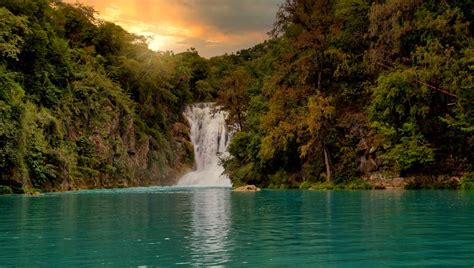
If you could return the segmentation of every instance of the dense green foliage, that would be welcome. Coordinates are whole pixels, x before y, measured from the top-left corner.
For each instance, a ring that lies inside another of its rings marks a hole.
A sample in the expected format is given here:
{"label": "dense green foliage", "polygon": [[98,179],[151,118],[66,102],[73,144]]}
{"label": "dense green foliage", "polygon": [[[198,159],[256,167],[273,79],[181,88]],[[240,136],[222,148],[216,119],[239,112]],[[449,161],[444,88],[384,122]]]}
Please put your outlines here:
{"label": "dense green foliage", "polygon": [[[188,102],[215,101],[228,113],[228,122],[235,132],[229,148],[231,157],[224,159],[225,170],[235,185],[246,184],[277,188],[357,189],[369,187],[361,178],[375,172],[397,176],[470,174],[474,167],[474,54],[472,1],[410,0],[287,0],[280,8],[270,40],[235,54],[204,59],[193,49],[181,54],[149,51],[145,38],[128,33],[117,25],[99,20],[93,9],[80,5],[70,5],[52,0],[0,0],[0,191],[23,192],[29,189],[62,190],[84,187],[122,186],[168,182],[193,162],[193,150],[188,138],[189,130],[181,113]],[[471,175],[461,181],[461,188],[472,188]]]}
{"label": "dense green foliage", "polygon": [[22,1],[0,0],[0,184],[2,191],[24,192],[33,187],[45,190],[64,190],[85,187],[100,187],[123,186],[157,183],[167,183],[183,169],[193,164],[192,147],[188,139],[188,129],[182,116],[184,106],[202,93],[198,85],[207,62],[192,51],[178,55],[149,51],[145,38],[127,33],[117,25],[98,20],[94,10],[83,5],[70,5],[50,0],[28,0]]}
{"label": "dense green foliage", "polygon": [[229,123],[239,126],[230,146],[231,157],[225,161],[226,171],[236,185],[249,183],[269,187],[296,187],[317,182],[343,183],[377,171],[398,176],[450,174],[456,175],[473,169],[474,157],[474,102],[472,12],[474,8],[472,1],[419,1],[393,0],[381,1],[359,0],[288,0],[280,8],[271,41],[230,56],[212,59],[215,77],[221,77],[221,82],[245,80],[247,84],[237,83],[240,87],[225,86],[220,98],[221,105],[230,113]]}
{"label": "dense green foliage", "polygon": [[461,178],[460,187],[463,190],[474,190],[474,173],[471,172],[466,174]]}

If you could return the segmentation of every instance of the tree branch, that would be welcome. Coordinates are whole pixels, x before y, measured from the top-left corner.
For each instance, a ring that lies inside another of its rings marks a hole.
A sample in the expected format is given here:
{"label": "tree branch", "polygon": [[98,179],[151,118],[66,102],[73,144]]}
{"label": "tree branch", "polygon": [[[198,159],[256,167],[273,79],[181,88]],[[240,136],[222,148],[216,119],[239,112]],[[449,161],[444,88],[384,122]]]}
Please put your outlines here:
{"label": "tree branch", "polygon": [[[443,94],[456,98],[458,98],[458,96],[444,89],[441,89],[433,85],[427,83],[423,81],[416,79],[414,81],[433,90],[437,91]],[[380,62],[377,62],[376,64],[390,70],[392,70],[395,68],[393,67],[388,65]]]}

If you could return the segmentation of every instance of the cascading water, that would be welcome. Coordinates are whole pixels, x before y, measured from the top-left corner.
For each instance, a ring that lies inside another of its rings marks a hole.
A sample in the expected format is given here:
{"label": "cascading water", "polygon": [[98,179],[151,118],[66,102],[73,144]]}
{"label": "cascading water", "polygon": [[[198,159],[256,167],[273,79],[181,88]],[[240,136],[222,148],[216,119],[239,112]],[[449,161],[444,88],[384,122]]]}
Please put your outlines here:
{"label": "cascading water", "polygon": [[197,169],[185,175],[178,181],[178,186],[208,186],[231,187],[231,183],[228,177],[222,174],[224,170],[219,161],[219,156],[223,156],[227,151],[227,146],[230,139],[225,120],[225,113],[216,109],[214,103],[200,103],[189,106],[185,111],[185,115],[191,126],[191,140],[194,146],[194,150],[196,165]]}

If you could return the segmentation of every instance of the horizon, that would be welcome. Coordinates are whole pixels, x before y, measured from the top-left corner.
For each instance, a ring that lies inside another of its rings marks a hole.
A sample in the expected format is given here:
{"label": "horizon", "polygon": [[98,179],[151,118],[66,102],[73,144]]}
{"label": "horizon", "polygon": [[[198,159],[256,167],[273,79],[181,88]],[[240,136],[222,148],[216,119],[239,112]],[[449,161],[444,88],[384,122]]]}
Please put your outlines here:
{"label": "horizon", "polygon": [[279,5],[284,2],[280,0],[204,0],[200,1],[186,0],[178,0],[171,3],[164,0],[63,0],[68,4],[80,3],[94,8],[102,19],[112,22],[122,27],[129,32],[147,37],[149,41],[149,49],[156,51],[171,51],[177,54],[184,52],[191,48],[195,48],[201,57],[210,58],[216,56],[235,53],[240,50],[250,48],[268,39],[268,33],[272,28]]}

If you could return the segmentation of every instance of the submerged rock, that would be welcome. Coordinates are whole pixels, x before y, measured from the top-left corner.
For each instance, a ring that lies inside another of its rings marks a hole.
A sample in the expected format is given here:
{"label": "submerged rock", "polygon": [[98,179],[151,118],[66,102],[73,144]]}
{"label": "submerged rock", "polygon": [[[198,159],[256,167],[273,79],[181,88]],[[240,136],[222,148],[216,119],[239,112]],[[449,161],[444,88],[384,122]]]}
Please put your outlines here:
{"label": "submerged rock", "polygon": [[262,190],[254,185],[245,185],[247,186],[242,186],[234,189],[235,192],[257,192]]}

